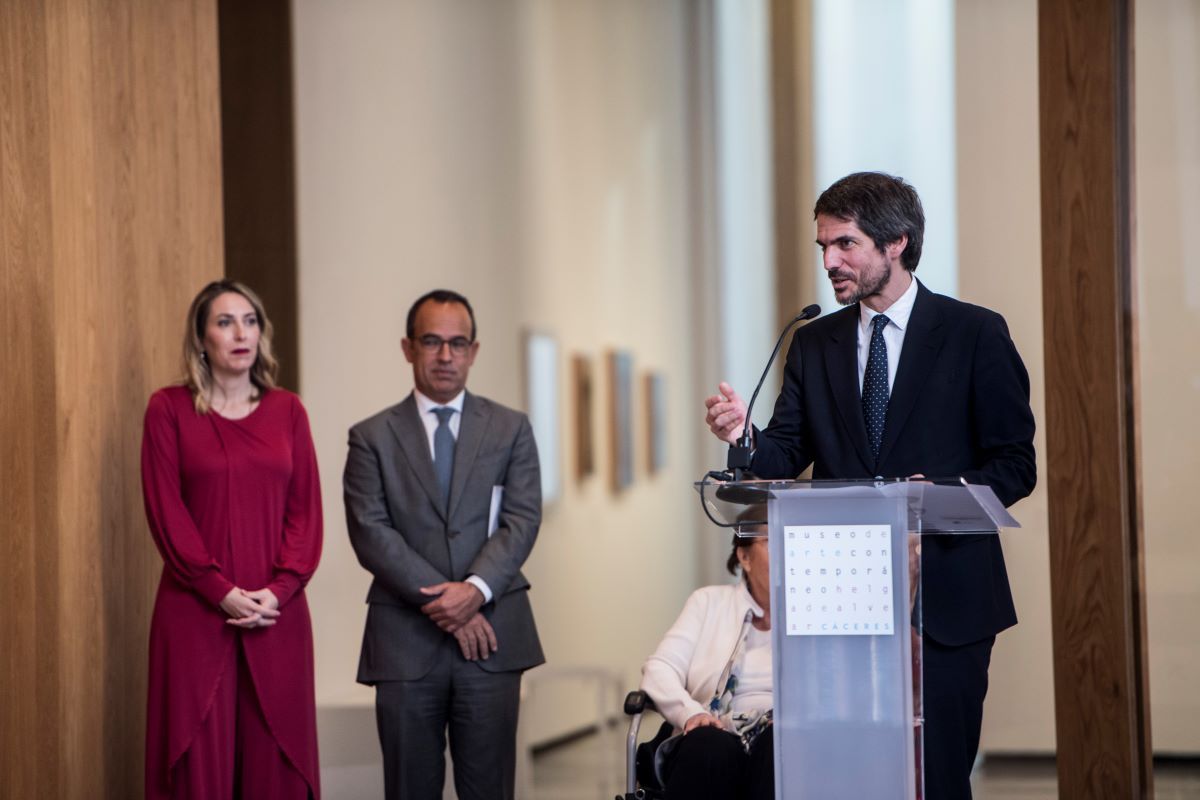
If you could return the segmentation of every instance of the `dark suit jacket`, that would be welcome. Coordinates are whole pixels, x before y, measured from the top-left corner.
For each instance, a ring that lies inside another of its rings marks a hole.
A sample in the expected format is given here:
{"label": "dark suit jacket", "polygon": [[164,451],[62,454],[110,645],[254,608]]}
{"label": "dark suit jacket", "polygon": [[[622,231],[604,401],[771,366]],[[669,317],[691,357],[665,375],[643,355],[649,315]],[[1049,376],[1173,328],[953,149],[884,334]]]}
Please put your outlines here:
{"label": "dark suit jacket", "polygon": [[[787,360],[782,390],[768,428],[758,433],[752,469],[761,478],[793,478],[812,463],[814,479],[900,477],[921,473],[932,478],[960,476],[972,483],[989,485],[1006,506],[1028,495],[1035,485],[1034,420],[1029,404],[1029,379],[1002,317],[992,311],[938,295],[919,285],[892,389],[878,465],[872,458],[862,413],[857,354],[860,310],[857,304],[810,323],[795,334]],[[981,640],[1017,623],[998,536],[927,536],[922,546],[924,632],[940,643],[953,646]]]}
{"label": "dark suit jacket", "polygon": [[[349,452],[344,474],[344,496],[350,540],[361,564],[375,576],[366,599],[370,603],[357,680],[369,684],[384,680],[411,680],[426,676],[447,636],[419,608],[429,600],[418,588],[478,574],[493,592],[493,601],[481,609],[496,633],[500,649],[478,665],[491,672],[528,669],[545,661],[528,599],[529,583],[520,571],[535,542],[541,518],[540,471],[531,427],[525,415],[467,392],[457,437],[448,513],[442,506],[427,437],[413,396],[351,428],[349,435]],[[487,532],[493,486],[505,487],[498,528],[489,539]]]}

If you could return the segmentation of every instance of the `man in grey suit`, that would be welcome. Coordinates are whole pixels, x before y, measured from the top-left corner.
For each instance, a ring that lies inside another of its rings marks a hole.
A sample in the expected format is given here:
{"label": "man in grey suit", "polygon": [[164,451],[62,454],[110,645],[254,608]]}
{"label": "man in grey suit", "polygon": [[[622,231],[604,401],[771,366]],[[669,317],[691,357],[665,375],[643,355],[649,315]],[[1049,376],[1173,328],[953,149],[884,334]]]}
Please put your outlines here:
{"label": "man in grey suit", "polygon": [[376,716],[384,764],[386,798],[433,800],[442,796],[447,728],[458,796],[462,800],[512,800],[521,672],[544,661],[528,597],[529,584],[520,570],[535,543],[541,516],[540,473],[533,433],[525,415],[465,391],[466,380],[479,348],[473,311],[465,296],[439,289],[420,297],[410,309],[402,349],[413,370],[415,389],[404,401],[354,426],[349,432],[349,452],[344,474],[344,496],[350,538],[360,563],[374,575],[367,599],[369,606],[357,681],[376,687]]}

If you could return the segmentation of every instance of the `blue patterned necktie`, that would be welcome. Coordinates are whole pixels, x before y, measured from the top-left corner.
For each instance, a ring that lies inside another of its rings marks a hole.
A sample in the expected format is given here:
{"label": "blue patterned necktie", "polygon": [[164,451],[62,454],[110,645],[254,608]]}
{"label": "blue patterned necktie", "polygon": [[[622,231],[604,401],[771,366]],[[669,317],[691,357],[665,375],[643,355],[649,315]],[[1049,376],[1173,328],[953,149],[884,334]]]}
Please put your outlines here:
{"label": "blue patterned necktie", "polygon": [[884,329],[890,320],[885,315],[879,314],[872,319],[873,328],[862,390],[862,408],[871,450],[877,464],[881,445],[890,393],[888,383],[888,364],[887,349],[883,334]]}
{"label": "blue patterned necktie", "polygon": [[448,504],[453,468],[455,440],[449,422],[456,410],[449,407],[433,408],[433,412],[438,418],[438,425],[434,433],[434,467],[441,493],[444,508]]}

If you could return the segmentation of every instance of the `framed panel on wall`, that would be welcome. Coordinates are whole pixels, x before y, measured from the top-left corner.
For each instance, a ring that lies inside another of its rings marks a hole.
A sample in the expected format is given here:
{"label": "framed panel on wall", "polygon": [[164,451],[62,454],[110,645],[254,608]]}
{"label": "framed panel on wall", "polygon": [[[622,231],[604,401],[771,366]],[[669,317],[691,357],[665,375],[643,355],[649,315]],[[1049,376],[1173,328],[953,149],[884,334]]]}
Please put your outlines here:
{"label": "framed panel on wall", "polygon": [[557,501],[562,495],[561,440],[561,418],[559,396],[559,383],[558,344],[554,337],[543,333],[527,332],[525,336],[525,393],[526,407],[537,445],[540,465],[543,504]]}
{"label": "framed panel on wall", "polygon": [[655,474],[665,466],[667,449],[666,418],[666,378],[661,372],[647,372],[644,377],[646,412],[645,418],[646,422],[647,464],[650,474]]}
{"label": "framed panel on wall", "polygon": [[614,491],[620,491],[632,485],[634,477],[633,396],[633,356],[628,351],[614,350],[609,353],[608,361],[609,371],[609,434],[611,449],[611,475]]}
{"label": "framed panel on wall", "polygon": [[574,412],[574,445],[575,449],[574,468],[576,480],[581,481],[595,472],[595,449],[593,432],[594,416],[594,392],[592,359],[585,355],[577,354],[572,357],[572,400]]}

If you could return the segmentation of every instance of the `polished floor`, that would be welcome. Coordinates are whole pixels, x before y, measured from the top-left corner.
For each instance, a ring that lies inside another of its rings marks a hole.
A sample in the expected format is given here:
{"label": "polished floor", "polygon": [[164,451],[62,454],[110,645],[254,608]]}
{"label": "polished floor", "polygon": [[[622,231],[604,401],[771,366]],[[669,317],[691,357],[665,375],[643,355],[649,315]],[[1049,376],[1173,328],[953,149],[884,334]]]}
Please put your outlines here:
{"label": "polished floor", "polygon": [[[599,735],[591,735],[540,753],[520,767],[518,800],[613,800],[623,789],[624,730],[614,727]],[[1049,759],[1006,758],[982,759],[973,779],[974,800],[1052,800],[1058,797],[1055,767]],[[322,772],[323,795],[334,800],[365,800],[382,797],[382,777],[377,764],[361,764],[353,767],[324,768]],[[1155,765],[1155,800],[1200,800],[1200,759],[1166,761]],[[448,789],[445,798],[453,798],[453,792]]]}
{"label": "polished floor", "polygon": [[[533,800],[613,800],[622,789],[620,780],[614,780],[607,765],[615,758],[622,758],[623,732],[613,731],[600,736],[589,737],[535,756],[533,763]],[[1058,796],[1055,766],[1049,758],[1005,758],[981,759],[972,780],[974,800],[1056,800]],[[1200,759],[1171,761],[1155,764],[1155,800],[1200,800]]]}

